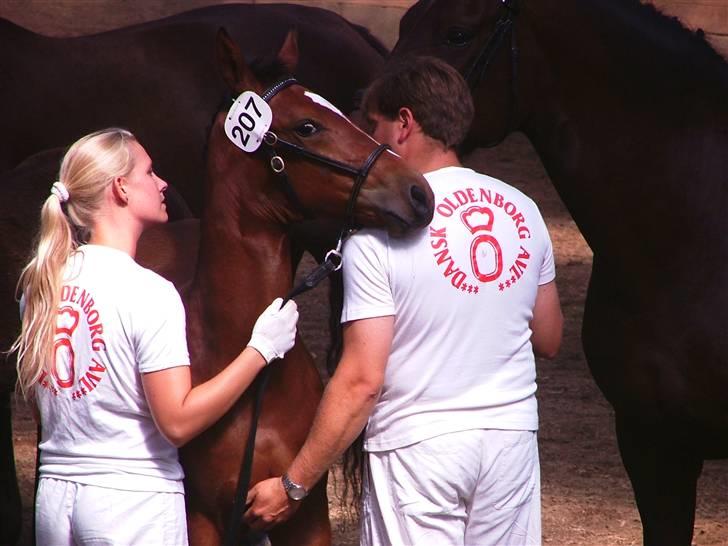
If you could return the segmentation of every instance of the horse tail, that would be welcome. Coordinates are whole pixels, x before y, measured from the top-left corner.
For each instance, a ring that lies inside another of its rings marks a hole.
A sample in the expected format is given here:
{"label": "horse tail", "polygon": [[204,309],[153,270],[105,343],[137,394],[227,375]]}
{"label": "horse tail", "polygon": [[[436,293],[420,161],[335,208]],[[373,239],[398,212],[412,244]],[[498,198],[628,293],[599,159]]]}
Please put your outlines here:
{"label": "horse tail", "polygon": [[[360,504],[362,491],[362,480],[365,459],[363,448],[364,433],[363,431],[344,453],[342,461],[343,487],[339,488],[338,483],[334,482],[335,487],[345,509],[346,515],[359,515]],[[327,352],[326,365],[329,375],[333,375],[340,360],[343,349],[343,338],[341,324],[341,316],[343,304],[343,278],[340,270],[329,276],[329,304],[330,308],[329,319],[330,344]]]}

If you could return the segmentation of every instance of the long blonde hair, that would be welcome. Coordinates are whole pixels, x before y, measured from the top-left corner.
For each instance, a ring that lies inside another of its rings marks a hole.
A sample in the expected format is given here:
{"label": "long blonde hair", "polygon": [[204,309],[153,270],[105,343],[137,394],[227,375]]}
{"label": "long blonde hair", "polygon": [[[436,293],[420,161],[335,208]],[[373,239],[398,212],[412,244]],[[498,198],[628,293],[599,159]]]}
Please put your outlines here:
{"label": "long blonde hair", "polygon": [[84,242],[93,228],[95,216],[101,207],[106,189],[116,177],[129,175],[134,166],[130,146],[136,139],[129,131],[117,128],[109,128],[89,134],[75,142],[66,153],[61,164],[58,181],[67,189],[68,199],[64,204],[58,191],[52,192],[42,206],[37,246],[30,261],[23,270],[18,283],[18,292],[23,295],[25,304],[22,316],[22,330],[10,351],[17,351],[18,387],[26,399],[32,398],[32,387],[41,380],[44,372],[51,374],[54,361],[54,337],[65,265],[80,243]]}

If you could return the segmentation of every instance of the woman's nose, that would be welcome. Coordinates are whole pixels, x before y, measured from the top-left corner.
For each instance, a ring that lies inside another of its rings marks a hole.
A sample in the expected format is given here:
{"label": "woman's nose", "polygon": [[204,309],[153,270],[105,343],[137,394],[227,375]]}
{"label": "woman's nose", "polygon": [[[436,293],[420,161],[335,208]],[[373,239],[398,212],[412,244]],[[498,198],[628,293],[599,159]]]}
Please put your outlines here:
{"label": "woman's nose", "polygon": [[165,191],[169,185],[165,180],[160,177],[157,176],[159,189],[161,191]]}

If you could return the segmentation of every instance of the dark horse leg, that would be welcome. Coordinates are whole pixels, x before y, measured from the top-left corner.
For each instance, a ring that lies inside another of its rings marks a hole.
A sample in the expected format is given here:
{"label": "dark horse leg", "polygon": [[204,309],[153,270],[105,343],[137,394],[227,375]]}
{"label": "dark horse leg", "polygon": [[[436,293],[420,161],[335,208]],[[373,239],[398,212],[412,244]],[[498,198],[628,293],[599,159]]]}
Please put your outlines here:
{"label": "dark horse leg", "polygon": [[617,415],[616,420],[618,441],[623,463],[631,480],[643,527],[644,546],[690,546],[692,540],[695,512],[697,481],[702,469],[703,461],[687,444],[675,441],[675,431],[664,427],[647,427],[638,423],[636,419]]}
{"label": "dark horse leg", "polygon": [[15,464],[12,436],[12,426],[10,402],[10,391],[4,387],[0,392],[0,544],[15,544],[20,536],[22,525],[22,511]]}

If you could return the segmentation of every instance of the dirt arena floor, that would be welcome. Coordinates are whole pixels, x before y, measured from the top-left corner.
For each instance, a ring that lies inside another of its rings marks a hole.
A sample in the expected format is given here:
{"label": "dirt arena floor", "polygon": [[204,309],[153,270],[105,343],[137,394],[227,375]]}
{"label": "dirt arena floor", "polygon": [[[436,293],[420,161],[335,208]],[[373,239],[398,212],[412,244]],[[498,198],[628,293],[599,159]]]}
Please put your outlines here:
{"label": "dirt arena floor", "polygon": [[[547,221],[554,244],[557,264],[557,281],[565,317],[565,339],[557,360],[538,362],[538,373],[541,428],[539,434],[542,468],[542,487],[544,543],[550,545],[608,546],[641,544],[641,527],[628,480],[619,459],[613,427],[612,411],[590,377],[581,348],[579,336],[583,305],[591,264],[591,252],[552,187],[535,153],[522,135],[513,135],[499,147],[491,150],[478,150],[465,160],[468,165],[509,182],[526,192],[537,201]],[[708,461],[700,481],[694,545],[728,545],[728,461]],[[22,546],[30,545],[28,523],[31,516],[33,467],[35,454],[35,428],[27,410],[20,405],[15,408],[14,433],[26,522]],[[300,327],[305,341],[319,362],[323,362],[327,339],[326,286],[298,299],[302,316]],[[338,546],[358,545],[356,522],[347,521],[332,491],[331,514],[335,529],[334,544]],[[300,268],[306,273],[314,264],[307,259]]]}

